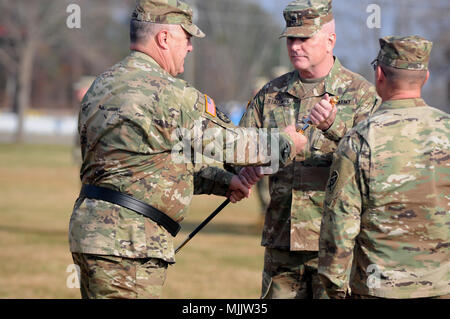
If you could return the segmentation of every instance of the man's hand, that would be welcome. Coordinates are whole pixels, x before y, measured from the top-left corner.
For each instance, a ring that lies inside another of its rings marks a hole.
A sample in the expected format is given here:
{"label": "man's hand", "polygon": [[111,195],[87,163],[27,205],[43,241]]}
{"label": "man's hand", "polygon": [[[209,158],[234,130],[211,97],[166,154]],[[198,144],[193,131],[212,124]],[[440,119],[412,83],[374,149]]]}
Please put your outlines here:
{"label": "man's hand", "polygon": [[334,121],[336,117],[337,112],[337,108],[332,105],[331,100],[328,94],[325,94],[324,98],[314,106],[310,113],[309,117],[312,123],[316,126],[323,131],[325,131],[330,128]]}
{"label": "man's hand", "polygon": [[236,175],[232,177],[227,195],[227,196],[233,204],[245,198],[247,198],[251,195],[251,191],[250,187],[245,186],[242,182],[238,175]]}
{"label": "man's hand", "polygon": [[261,168],[259,167],[253,167],[250,166],[242,168],[238,175],[241,181],[246,187],[250,188],[260,180],[264,175]]}
{"label": "man's hand", "polygon": [[288,134],[294,142],[297,154],[304,150],[306,147],[307,142],[307,138],[304,135],[297,132],[295,125],[290,125],[286,127],[285,126],[284,132]]}
{"label": "man's hand", "polygon": [[[249,196],[245,196],[241,191],[233,191],[229,193],[228,197],[232,203],[236,203]],[[251,190],[249,190],[249,194],[251,194]]]}

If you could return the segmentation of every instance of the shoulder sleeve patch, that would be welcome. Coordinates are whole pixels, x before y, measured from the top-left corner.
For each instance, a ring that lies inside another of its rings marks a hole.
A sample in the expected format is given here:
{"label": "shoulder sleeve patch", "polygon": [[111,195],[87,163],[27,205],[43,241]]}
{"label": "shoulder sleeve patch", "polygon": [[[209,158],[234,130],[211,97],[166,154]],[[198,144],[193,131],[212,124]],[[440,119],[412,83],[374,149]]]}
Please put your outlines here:
{"label": "shoulder sleeve patch", "polygon": [[339,179],[339,174],[337,170],[334,170],[331,175],[328,182],[327,186],[327,190],[330,192],[333,192],[335,186]]}
{"label": "shoulder sleeve patch", "polygon": [[213,99],[208,96],[205,93],[205,109],[206,113],[210,114],[211,116],[216,117],[216,107]]}
{"label": "shoulder sleeve patch", "polygon": [[228,124],[228,123],[232,122],[231,121],[226,114],[222,112],[219,108],[216,109],[217,115],[217,117],[224,122]]}

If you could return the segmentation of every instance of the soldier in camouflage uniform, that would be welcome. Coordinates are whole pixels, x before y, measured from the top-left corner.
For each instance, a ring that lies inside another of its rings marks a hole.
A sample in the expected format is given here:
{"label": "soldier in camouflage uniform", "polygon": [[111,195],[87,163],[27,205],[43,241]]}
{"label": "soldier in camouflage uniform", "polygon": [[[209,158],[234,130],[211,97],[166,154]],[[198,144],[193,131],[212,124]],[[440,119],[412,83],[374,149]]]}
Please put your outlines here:
{"label": "soldier in camouflage uniform", "polygon": [[[250,147],[264,148],[264,144],[249,140],[242,146],[237,139],[245,135],[246,129],[226,130],[233,127],[228,119],[216,110],[213,100],[174,76],[183,72],[184,58],[192,49],[190,36],[203,37],[202,31],[192,23],[192,11],[184,2],[175,0],[139,0],[130,22],[131,54],[96,79],[83,100],[79,118],[79,127],[83,162],[80,175],[84,186],[101,187],[128,195],[160,211],[164,217],[179,223],[185,216],[193,193],[224,195],[230,190],[235,191],[230,195],[233,202],[243,197],[236,192],[248,192],[235,175],[213,167],[193,166],[198,153],[190,151],[200,144],[205,153],[212,158],[226,150],[228,162],[242,165],[267,163],[267,156],[251,157]],[[81,269],[81,292],[83,298],[160,298],[168,264],[175,263],[172,232],[151,219],[130,209],[96,198],[80,196],[75,204],[69,227],[70,248],[74,261]],[[306,139],[295,131],[295,125],[279,134],[278,148],[271,148],[270,159],[275,154],[282,165],[295,156],[306,143]],[[209,136],[200,134],[210,129],[216,130]],[[219,137],[226,137],[226,143],[221,145]],[[275,132],[267,138],[272,140],[278,137]],[[189,152],[183,152],[187,142]],[[257,131],[253,136],[259,142]]]}
{"label": "soldier in camouflage uniform", "polygon": [[357,298],[400,298],[449,297],[450,289],[449,229],[450,219],[449,211],[450,177],[450,123],[448,114],[427,105],[421,98],[421,89],[428,77],[428,64],[432,43],[418,36],[399,37],[391,36],[380,39],[381,50],[374,64],[377,91],[384,101],[378,110],[368,119],[360,123],[343,138],[335,154],[326,193],[325,206],[320,235],[319,274],[330,297],[343,299],[350,293]]}
{"label": "soldier in camouflage uniform", "polygon": [[[287,47],[290,58],[295,70],[279,77],[266,84],[250,103],[239,125],[246,127],[283,127],[299,121],[308,114],[315,125],[305,132],[308,142],[304,151],[296,156],[293,162],[269,177],[271,199],[266,215],[261,244],[266,247],[262,285],[262,298],[318,298],[326,296],[317,274],[318,258],[318,244],[326,182],[328,178],[333,154],[340,140],[348,130],[367,117],[378,106],[378,98],[375,89],[367,80],[343,67],[338,58],[332,56],[336,38],[331,0],[298,0],[290,3],[284,10],[286,28],[281,36],[287,38]],[[331,96],[337,96],[339,100],[335,108],[330,104]],[[247,168],[239,174],[252,179]]]}

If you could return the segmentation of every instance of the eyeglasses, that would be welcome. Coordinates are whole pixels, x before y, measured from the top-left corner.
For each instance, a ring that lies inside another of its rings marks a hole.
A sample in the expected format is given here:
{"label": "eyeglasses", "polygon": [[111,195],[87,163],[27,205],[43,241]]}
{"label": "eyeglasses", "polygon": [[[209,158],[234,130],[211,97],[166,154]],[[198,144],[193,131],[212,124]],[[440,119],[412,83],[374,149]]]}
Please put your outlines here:
{"label": "eyeglasses", "polygon": [[[377,67],[378,66],[380,65],[378,59],[376,59],[371,62],[371,66],[372,66],[374,71],[376,71]],[[380,68],[383,74],[386,75],[385,71],[384,71],[382,66],[380,66]]]}
{"label": "eyeglasses", "polygon": [[374,60],[369,64],[373,67],[374,72],[375,71],[378,65],[378,59],[376,59]]}

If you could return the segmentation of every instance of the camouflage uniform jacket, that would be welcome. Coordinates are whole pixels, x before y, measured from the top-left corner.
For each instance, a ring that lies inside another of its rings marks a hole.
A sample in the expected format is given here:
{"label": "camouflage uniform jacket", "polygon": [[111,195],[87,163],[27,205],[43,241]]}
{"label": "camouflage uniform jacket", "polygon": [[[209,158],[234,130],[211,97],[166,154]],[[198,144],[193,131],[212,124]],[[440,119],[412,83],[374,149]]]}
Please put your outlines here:
{"label": "camouflage uniform jacket", "polygon": [[305,132],[308,138],[308,145],[304,152],[297,155],[294,161],[270,176],[270,188],[271,200],[267,210],[261,245],[271,248],[300,251],[317,251],[326,182],[329,176],[329,170],[332,160],[332,154],[335,150],[339,141],[351,127],[369,115],[378,103],[377,95],[373,86],[362,77],[343,67],[336,57],[335,63],[327,77],[306,93],[297,71],[290,72],[266,84],[250,103],[241,121],[239,126],[250,127],[284,127],[297,121],[308,114],[315,104],[320,101],[326,92],[331,96],[339,96],[337,116],[332,126],[325,132],[312,127]]}
{"label": "camouflage uniform jacket", "polygon": [[449,206],[450,182],[450,123],[448,114],[428,106],[419,98],[384,102],[373,116],[350,131],[344,138],[336,151],[326,195],[325,208],[320,234],[319,273],[330,296],[344,296],[350,284],[351,293],[391,298],[417,298],[450,294],[449,226],[450,222]]}
{"label": "camouflage uniform jacket", "polygon": [[[157,208],[179,223],[184,218],[194,192],[224,195],[233,174],[214,168],[194,164],[194,156],[200,155],[186,152],[175,162],[172,152],[181,143],[180,151],[188,142],[189,150],[199,143],[204,151],[209,147],[209,156],[213,157],[229,146],[235,155],[230,161],[236,164],[246,164],[260,159],[266,161],[263,157],[252,158],[244,151],[255,143],[250,140],[238,156],[236,150],[237,142],[227,129],[233,127],[225,117],[215,115],[215,109],[211,109],[211,100],[184,81],[173,77],[165,71],[150,57],[134,50],[129,56],[98,77],[84,98],[80,112],[79,123],[83,162],[80,175],[83,183],[107,187],[132,196]],[[166,230],[147,218],[132,211],[107,202],[80,198],[76,201],[69,228],[70,248],[72,252],[139,258],[154,257],[174,263],[173,238]],[[295,148],[291,139],[284,133],[280,133],[279,149],[281,163],[295,156]],[[213,129],[213,134],[198,138],[197,134]]]}

